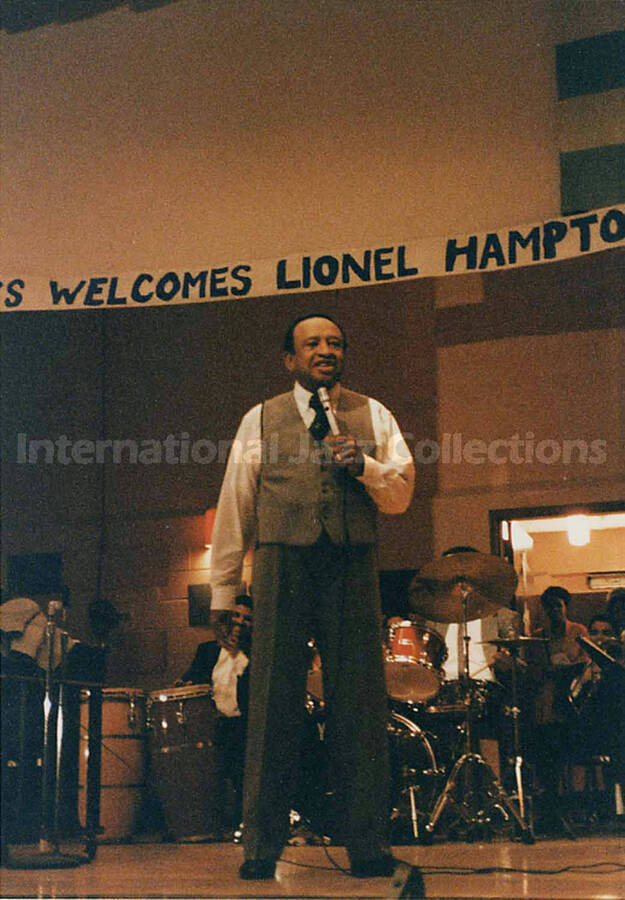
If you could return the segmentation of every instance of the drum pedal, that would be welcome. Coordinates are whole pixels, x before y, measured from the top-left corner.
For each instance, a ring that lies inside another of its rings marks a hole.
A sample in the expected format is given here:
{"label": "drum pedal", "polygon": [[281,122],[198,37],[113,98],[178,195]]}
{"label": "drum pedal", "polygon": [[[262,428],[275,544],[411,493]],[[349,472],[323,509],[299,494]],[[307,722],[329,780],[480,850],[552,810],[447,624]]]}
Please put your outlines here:
{"label": "drum pedal", "polygon": [[390,893],[386,894],[390,898],[410,898],[416,900],[426,897],[424,883],[421,871],[418,867],[413,866],[406,862],[400,860],[391,879]]}

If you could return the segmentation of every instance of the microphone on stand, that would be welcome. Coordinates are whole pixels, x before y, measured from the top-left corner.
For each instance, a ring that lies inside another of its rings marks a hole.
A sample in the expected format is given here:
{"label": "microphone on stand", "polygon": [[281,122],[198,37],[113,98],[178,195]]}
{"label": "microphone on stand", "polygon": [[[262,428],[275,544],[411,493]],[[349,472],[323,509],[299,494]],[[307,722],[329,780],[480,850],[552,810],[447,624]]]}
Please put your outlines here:
{"label": "microphone on stand", "polygon": [[323,386],[319,387],[317,392],[319,399],[326,414],[332,435],[336,436],[340,434],[340,430],[338,424],[331,406],[329,394],[327,388]]}
{"label": "microphone on stand", "polygon": [[62,613],[61,620],[64,620],[64,606],[61,600],[51,600],[48,604],[47,613],[48,621],[53,620],[58,613]]}

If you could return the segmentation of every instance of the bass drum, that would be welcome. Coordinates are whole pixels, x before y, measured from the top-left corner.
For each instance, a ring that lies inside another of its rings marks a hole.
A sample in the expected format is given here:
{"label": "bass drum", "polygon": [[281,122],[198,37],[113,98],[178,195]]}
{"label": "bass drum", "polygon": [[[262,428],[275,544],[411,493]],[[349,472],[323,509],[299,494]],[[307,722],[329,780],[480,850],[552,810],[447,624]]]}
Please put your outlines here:
{"label": "bass drum", "polygon": [[[427,733],[409,717],[397,711],[390,710],[387,725],[391,774],[391,805],[389,811],[394,843],[405,843],[418,838],[419,832],[430,816],[445,774],[438,766],[434,748],[437,737]],[[344,817],[336,794],[332,789],[325,735],[326,712],[324,703],[308,693],[305,706],[305,718],[300,785],[294,808],[314,833],[308,843],[319,843],[323,839],[331,839],[333,843],[340,844],[343,840],[341,823]]]}
{"label": "bass drum", "polygon": [[396,711],[390,711],[387,727],[389,742],[392,783],[392,802],[391,817],[392,843],[401,843],[418,839],[433,810],[445,773],[438,765],[435,753],[436,737],[425,731],[409,717]]}

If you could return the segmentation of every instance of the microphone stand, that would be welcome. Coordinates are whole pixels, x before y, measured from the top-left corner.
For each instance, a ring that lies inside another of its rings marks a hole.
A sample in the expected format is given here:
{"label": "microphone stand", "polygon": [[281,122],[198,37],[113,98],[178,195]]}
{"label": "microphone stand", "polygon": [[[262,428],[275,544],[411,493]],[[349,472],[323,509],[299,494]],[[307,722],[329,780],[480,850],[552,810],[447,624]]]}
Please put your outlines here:
{"label": "microphone stand", "polygon": [[48,608],[48,616],[44,634],[44,638],[47,656],[47,663],[45,671],[43,710],[44,714],[43,729],[42,780],[40,816],[40,829],[39,854],[51,854],[58,849],[50,824],[50,795],[52,784],[51,762],[53,751],[53,729],[57,708],[54,700],[53,683],[54,659],[56,628],[54,620],[55,604],[51,602]]}
{"label": "microphone stand", "polygon": [[[3,861],[9,868],[50,869],[75,867],[91,860],[95,854],[90,843],[87,856],[60,852],[59,846],[62,775],[62,745],[65,705],[64,679],[68,637],[67,632],[62,631],[60,637],[60,667],[61,677],[58,683],[58,696],[55,698],[55,651],[58,628],[54,618],[61,605],[56,601],[51,601],[48,606],[47,620],[44,633],[44,639],[47,657],[44,679],[42,777],[40,804],[40,836],[36,851],[19,852],[16,856],[9,848]],[[97,784],[99,794],[99,772]]]}

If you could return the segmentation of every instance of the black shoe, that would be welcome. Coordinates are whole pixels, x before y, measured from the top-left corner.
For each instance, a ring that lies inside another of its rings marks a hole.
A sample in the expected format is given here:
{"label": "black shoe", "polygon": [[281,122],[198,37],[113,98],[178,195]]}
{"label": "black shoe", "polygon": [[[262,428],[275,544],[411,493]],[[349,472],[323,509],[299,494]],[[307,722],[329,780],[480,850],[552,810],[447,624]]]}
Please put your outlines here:
{"label": "black shoe", "polygon": [[360,878],[379,877],[389,877],[393,875],[398,861],[392,855],[387,853],[379,857],[367,860],[355,861],[351,862],[350,874],[354,877]]}
{"label": "black shoe", "polygon": [[247,860],[240,866],[239,873],[240,878],[246,880],[254,880],[273,879],[275,874],[276,862],[273,860]]}

